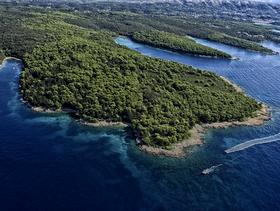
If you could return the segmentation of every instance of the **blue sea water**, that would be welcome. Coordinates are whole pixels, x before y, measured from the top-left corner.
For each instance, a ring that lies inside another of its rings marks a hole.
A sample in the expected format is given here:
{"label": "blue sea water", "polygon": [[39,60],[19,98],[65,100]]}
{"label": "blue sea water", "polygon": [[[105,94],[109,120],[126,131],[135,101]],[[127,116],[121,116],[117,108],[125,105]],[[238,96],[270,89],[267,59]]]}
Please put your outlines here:
{"label": "blue sea water", "polygon": [[[251,96],[271,106],[273,111],[273,119],[264,125],[257,127],[244,127],[209,130],[206,136],[204,145],[188,149],[186,157],[179,159],[163,157],[155,157],[139,151],[134,142],[129,136],[129,131],[115,128],[92,128],[80,125],[66,115],[34,113],[21,102],[18,92],[18,77],[23,64],[13,60],[6,61],[0,70],[0,210],[139,210],[280,210],[280,141],[261,145],[256,145],[245,150],[229,154],[223,152],[228,148],[253,139],[265,137],[280,133],[280,56],[267,56],[203,40],[196,41],[225,51],[241,59],[232,61],[181,55],[135,43],[125,38],[118,38],[116,42],[146,55],[179,62],[196,67],[209,70],[226,77],[238,84]],[[220,164],[224,164],[211,174],[205,176],[201,175],[202,170],[211,166]],[[265,45],[280,51],[280,46],[266,41]]]}

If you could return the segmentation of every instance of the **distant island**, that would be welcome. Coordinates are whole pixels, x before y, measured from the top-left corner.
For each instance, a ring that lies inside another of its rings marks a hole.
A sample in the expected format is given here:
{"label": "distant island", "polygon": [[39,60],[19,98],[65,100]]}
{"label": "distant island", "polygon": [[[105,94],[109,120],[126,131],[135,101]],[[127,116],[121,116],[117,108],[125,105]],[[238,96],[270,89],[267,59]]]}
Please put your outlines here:
{"label": "distant island", "polygon": [[[108,19],[111,13],[98,14],[104,19],[67,12],[34,9],[0,8],[1,20],[0,30],[4,34],[0,46],[4,56],[14,56],[23,60],[24,66],[20,79],[20,90],[23,100],[38,111],[57,112],[65,111],[79,121],[89,125],[128,125],[144,150],[151,152],[150,148],[171,151],[178,144],[191,145],[194,132],[198,125],[211,125],[215,123],[227,122],[228,125],[237,124],[252,119],[267,116],[267,110],[260,115],[260,111],[264,109],[262,104],[240,92],[230,83],[213,73],[172,62],[146,57],[125,47],[117,45],[114,41],[116,35],[129,35],[128,31],[123,30],[117,34],[113,25],[111,30],[103,30],[111,23]],[[165,31],[158,32],[156,27],[150,36],[156,37],[156,42],[165,43],[166,47],[174,44],[171,48],[178,48],[195,54],[212,55],[228,58],[227,54],[198,44],[178,36]],[[147,37],[149,32],[145,31],[134,33],[135,39],[144,40],[141,36]],[[103,25],[102,29],[96,27],[97,23]],[[123,16],[122,13],[115,20]],[[157,23],[157,19],[152,23]],[[131,15],[139,17],[135,14]]]}
{"label": "distant island", "polygon": [[180,53],[192,54],[193,55],[212,57],[230,59],[232,58],[231,55],[221,51],[202,45],[198,43],[194,40],[185,36],[179,36],[175,34],[171,33],[164,32],[156,30],[146,30],[148,31],[143,31],[132,33],[134,34],[130,37],[134,40],[141,43],[173,51]]}

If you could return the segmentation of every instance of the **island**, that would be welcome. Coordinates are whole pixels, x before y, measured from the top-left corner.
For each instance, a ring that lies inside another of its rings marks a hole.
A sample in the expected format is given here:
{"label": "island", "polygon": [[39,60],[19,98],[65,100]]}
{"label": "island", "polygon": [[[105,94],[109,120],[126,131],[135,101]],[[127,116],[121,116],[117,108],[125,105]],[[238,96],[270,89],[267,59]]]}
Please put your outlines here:
{"label": "island", "polygon": [[[226,121],[228,125],[250,124],[247,119],[261,118],[260,123],[268,113],[266,108],[260,103],[236,89],[232,84],[213,73],[173,62],[148,57],[113,42],[117,34],[113,31],[103,30],[88,26],[82,26],[78,20],[87,20],[83,15],[58,11],[21,10],[21,21],[17,16],[19,11],[15,9],[7,10],[2,8],[1,15],[13,21],[10,28],[5,31],[6,24],[2,24],[3,36],[7,42],[2,41],[0,46],[6,56],[15,56],[23,60],[24,68],[20,76],[20,92],[23,99],[26,103],[37,111],[58,112],[67,112],[78,121],[88,125],[99,126],[114,125],[129,126],[139,144],[140,148],[148,152],[173,156],[182,156],[184,147],[200,143],[204,128],[211,127],[215,124],[224,126]],[[14,40],[11,44],[8,38],[14,36]],[[20,35],[10,32],[21,31]],[[181,151],[177,152],[178,146]],[[191,46],[189,51],[193,51]]]}
{"label": "island", "polygon": [[185,36],[180,36],[172,33],[164,32],[156,30],[147,30],[145,31],[135,32],[131,37],[134,41],[138,42],[152,46],[161,48],[181,53],[196,55],[200,56],[213,57],[220,58],[231,59],[231,55],[221,51],[202,45],[198,43],[194,40]]}

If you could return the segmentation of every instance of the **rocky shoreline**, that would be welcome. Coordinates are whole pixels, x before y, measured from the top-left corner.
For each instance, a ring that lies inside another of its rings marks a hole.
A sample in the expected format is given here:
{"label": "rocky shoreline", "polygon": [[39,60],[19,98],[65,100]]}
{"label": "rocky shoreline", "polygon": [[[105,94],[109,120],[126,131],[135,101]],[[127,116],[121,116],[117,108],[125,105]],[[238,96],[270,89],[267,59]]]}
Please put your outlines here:
{"label": "rocky shoreline", "polygon": [[0,68],[1,68],[5,61],[10,60],[22,61],[20,59],[13,57],[5,57],[4,59],[0,59]]}
{"label": "rocky shoreline", "polygon": [[170,157],[177,157],[175,158],[184,157],[186,154],[185,149],[191,147],[191,146],[202,145],[203,143],[203,139],[205,132],[205,128],[204,128],[200,125],[195,125],[195,127],[190,130],[190,136],[188,139],[184,140],[181,142],[174,144],[168,149],[160,148],[151,146],[143,145],[139,145],[140,150],[141,150],[149,154],[156,155],[160,155]]}
{"label": "rocky shoreline", "polygon": [[[184,157],[186,153],[185,149],[189,147],[198,145],[202,145],[205,134],[208,129],[213,129],[233,127],[244,126],[259,126],[263,124],[271,119],[271,114],[270,110],[268,106],[262,103],[262,108],[255,112],[255,117],[250,117],[243,121],[221,122],[214,123],[208,124],[197,125],[192,129],[190,131],[190,137],[182,142],[171,145],[170,149],[166,149],[162,148],[143,145],[140,145],[140,149],[145,152],[151,154],[156,155],[160,155],[177,158]],[[219,76],[228,83],[232,85],[237,92],[246,93],[239,86],[224,77]]]}
{"label": "rocky shoreline", "polygon": [[121,122],[104,121],[98,121],[94,123],[83,121],[85,120],[79,120],[79,123],[87,126],[98,127],[111,127],[109,126],[114,127],[128,127],[129,125],[125,123]]}
{"label": "rocky shoreline", "polygon": [[[128,127],[129,125],[125,123],[121,122],[104,121],[90,122],[85,121],[81,119],[80,119],[76,121],[83,125],[94,127]],[[28,104],[26,101],[22,100],[22,102],[26,104],[30,107],[32,111],[41,113],[54,114],[64,113],[66,114],[75,113],[75,111],[71,109],[53,110],[55,109],[46,109],[42,107],[33,107],[29,105]]]}
{"label": "rocky shoreline", "polygon": [[[203,143],[204,136],[207,130],[211,128],[224,128],[238,126],[256,126],[261,125],[265,122],[271,119],[270,111],[268,106],[262,104],[262,108],[256,112],[255,117],[247,118],[245,121],[221,122],[209,124],[196,125],[189,131],[191,136],[187,139],[175,144],[171,145],[170,149],[166,149],[162,148],[143,145],[140,141],[139,149],[147,153],[155,155],[161,155],[171,157],[178,157],[176,158],[182,157],[186,155],[185,149],[192,146],[198,145],[202,145]],[[102,121],[98,121],[94,123],[88,122],[80,119],[76,120],[81,124],[88,126],[97,127],[128,127],[129,125],[125,123],[121,122]],[[23,100],[21,101],[33,110],[31,111],[51,114],[62,113],[71,113],[76,112],[70,109],[64,109],[60,110],[48,109],[41,107],[33,107]],[[237,92],[244,92],[240,87],[224,77],[220,76],[225,81],[233,86]],[[7,59],[13,59],[20,60],[12,57],[6,57],[0,64],[1,66]]]}
{"label": "rocky shoreline", "polygon": [[241,86],[240,88],[239,86],[228,79],[222,76],[219,77],[224,80],[226,82],[233,86],[236,92],[242,93],[246,93],[242,90]]}
{"label": "rocky shoreline", "polygon": [[27,107],[30,107],[32,111],[36,112],[45,113],[51,114],[58,113],[66,113],[66,111],[60,110],[44,109],[46,108],[40,107],[33,107],[27,104],[29,103],[23,100],[21,101],[29,106]]}
{"label": "rocky shoreline", "polygon": [[[185,149],[193,146],[202,145],[205,134],[207,130],[213,128],[213,129],[233,127],[242,126],[258,126],[263,124],[267,121],[271,119],[271,114],[268,106],[262,103],[262,108],[255,113],[255,117],[250,117],[243,121],[224,122],[220,122],[208,124],[196,125],[190,130],[190,137],[187,139],[175,144],[171,145],[169,149],[162,148],[145,145],[140,142],[139,149],[147,153],[158,156],[159,155],[178,158],[183,157],[186,155]],[[95,127],[128,127],[129,125],[125,123],[121,122],[102,121],[98,121],[94,123],[88,122],[80,119],[76,120],[81,124],[88,126]],[[42,107],[35,107],[29,106],[33,111],[52,114],[57,113],[71,113],[76,112],[68,109],[58,110],[46,109]],[[233,86],[237,92],[244,92],[240,87],[224,77],[220,77],[225,81]],[[23,102],[28,105],[24,100]]]}
{"label": "rocky shoreline", "polygon": [[262,108],[258,111],[256,113],[256,117],[252,117],[245,120],[245,121],[222,122],[207,124],[197,125],[196,124],[194,128],[190,130],[190,137],[187,139],[181,142],[174,144],[168,149],[161,148],[144,145],[140,145],[140,149],[145,152],[150,154],[157,155],[161,155],[165,156],[178,158],[183,157],[187,154],[186,153],[185,149],[189,147],[198,145],[202,145],[205,134],[207,130],[212,128],[213,129],[233,127],[244,126],[258,126],[264,124],[265,122],[270,120],[271,118],[270,112],[268,106],[262,104]]}

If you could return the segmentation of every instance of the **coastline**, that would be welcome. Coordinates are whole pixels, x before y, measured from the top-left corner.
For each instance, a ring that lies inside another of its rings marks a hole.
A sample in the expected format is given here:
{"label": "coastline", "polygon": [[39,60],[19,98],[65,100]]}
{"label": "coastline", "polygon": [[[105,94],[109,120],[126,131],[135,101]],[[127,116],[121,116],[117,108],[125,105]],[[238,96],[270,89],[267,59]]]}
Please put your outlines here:
{"label": "coastline", "polygon": [[[250,117],[243,121],[221,122],[214,123],[208,124],[197,124],[189,131],[190,137],[178,143],[171,145],[170,149],[167,149],[140,144],[137,143],[140,150],[146,153],[151,154],[157,156],[161,155],[164,156],[176,158],[180,158],[187,155],[186,149],[193,146],[198,146],[203,145],[204,137],[208,129],[215,129],[232,127],[245,126],[259,126],[263,124],[271,119],[271,114],[268,106],[262,103],[262,108],[255,112],[255,117]],[[83,125],[94,127],[122,127],[124,128],[130,125],[122,122],[117,122],[107,121],[101,120],[94,123],[88,122],[81,119],[77,119],[76,121]],[[22,102],[31,108],[32,111],[36,112],[52,114],[59,113],[72,113],[76,111],[70,109],[54,110],[50,109],[46,109],[42,107],[34,107],[30,106],[27,102],[22,99]],[[228,83],[232,85],[237,92],[245,93],[240,87],[228,79],[221,76],[220,77]]]}
{"label": "coastline", "polygon": [[161,155],[164,156],[177,158],[184,157],[186,154],[185,149],[186,149],[193,146],[199,146],[203,144],[203,140],[205,133],[205,128],[201,125],[196,124],[189,132],[190,133],[190,137],[178,143],[171,145],[171,149],[167,149],[156,147],[144,145],[139,145],[139,149],[146,153],[151,154],[157,156]]}
{"label": "coastline", "polygon": [[[136,39],[131,36],[118,36],[120,37],[127,38],[137,43],[142,44],[147,46],[151,46],[158,49],[165,51],[170,52],[192,56],[204,58],[220,59],[231,60],[237,60],[240,58],[234,57],[228,53],[229,57],[215,56],[199,54],[189,52],[182,50],[178,50],[166,47],[161,47],[156,45],[152,43],[146,43],[145,41],[141,41]],[[220,51],[223,53],[226,53],[222,51]]]}
{"label": "coastline", "polygon": [[14,57],[5,57],[4,59],[0,59],[0,69],[2,66],[5,62],[5,61],[9,60],[13,60],[20,61],[22,60]]}
{"label": "coastline", "polygon": [[67,112],[62,110],[58,110],[46,109],[42,107],[32,107],[32,106],[27,103],[29,102],[27,102],[22,99],[22,102],[28,106],[30,108],[31,108],[32,111],[42,113],[54,114],[57,113],[67,113]]}
{"label": "coastline", "polygon": [[[102,120],[92,123],[94,122],[88,122],[81,119],[76,119],[76,121],[83,125],[93,127],[128,127],[129,125],[125,123],[121,122],[117,122],[107,121]],[[40,113],[55,114],[66,114],[75,113],[75,111],[71,109],[62,109],[60,110],[46,109],[42,107],[33,107],[28,104],[28,102],[27,102],[22,99],[22,102],[28,106],[32,111]]]}
{"label": "coastline", "polygon": [[259,126],[270,120],[271,118],[269,107],[264,104],[262,104],[262,108],[256,112],[256,117],[252,117],[248,118],[244,121],[222,122],[207,124],[195,125],[190,131],[190,137],[187,139],[181,142],[171,145],[171,149],[167,149],[156,147],[149,146],[145,145],[141,145],[139,146],[140,150],[153,155],[162,155],[164,156],[178,158],[186,156],[187,154],[185,150],[186,149],[193,146],[199,146],[203,144],[205,133],[210,129],[217,129],[242,126]]}
{"label": "coastline", "polygon": [[22,61],[22,60],[15,57],[6,57],[1,61],[0,62],[2,62],[3,63],[8,60],[13,60]]}
{"label": "coastline", "polygon": [[119,127],[124,128],[129,126],[128,124],[121,122],[104,121],[98,121],[94,123],[87,122],[83,120],[78,120],[78,121],[80,124],[92,127]]}
{"label": "coastline", "polygon": [[245,94],[244,90],[239,86],[228,79],[222,76],[219,77],[229,84],[232,85],[236,92],[240,93],[244,93]]}
{"label": "coastline", "polygon": [[[190,133],[190,137],[178,143],[171,145],[170,149],[166,149],[158,147],[154,147],[145,145],[138,144],[140,150],[147,153],[158,156],[159,155],[178,158],[183,157],[187,155],[185,149],[194,146],[198,146],[203,144],[204,137],[207,130],[213,128],[215,129],[220,128],[224,128],[242,126],[258,126],[263,124],[267,121],[271,119],[271,114],[268,106],[262,103],[262,108],[255,112],[255,117],[248,118],[244,121],[220,122],[208,124],[195,125],[189,132]],[[88,122],[81,119],[76,119],[80,124],[92,127],[127,127],[130,125],[122,122],[117,122],[107,121],[101,120],[94,123]],[[75,113],[75,111],[70,109],[62,109],[60,110],[48,109],[41,107],[33,107],[27,102],[23,99],[21,99],[23,103],[27,105],[32,111],[41,113],[54,114],[64,113],[67,114],[71,113]],[[246,94],[240,87],[228,79],[222,76],[220,76],[224,81],[232,85],[236,91],[242,93]],[[21,61],[22,60],[12,57],[6,57],[0,64],[0,68],[6,60],[13,59]]]}
{"label": "coastline", "polygon": [[[262,108],[255,112],[255,117],[249,117],[243,121],[221,122],[206,124],[197,124],[189,131],[191,136],[187,139],[175,144],[171,145],[171,149],[166,149],[158,147],[154,147],[145,145],[140,145],[139,147],[142,151],[156,156],[161,155],[169,157],[180,158],[186,156],[187,154],[185,149],[194,146],[199,146],[203,144],[205,134],[206,134],[207,130],[212,129],[217,129],[242,126],[259,126],[263,124],[271,119],[271,113],[269,107],[261,102]],[[245,94],[241,87],[234,83],[228,79],[222,76],[219,76],[228,83],[232,85],[236,91]]]}

